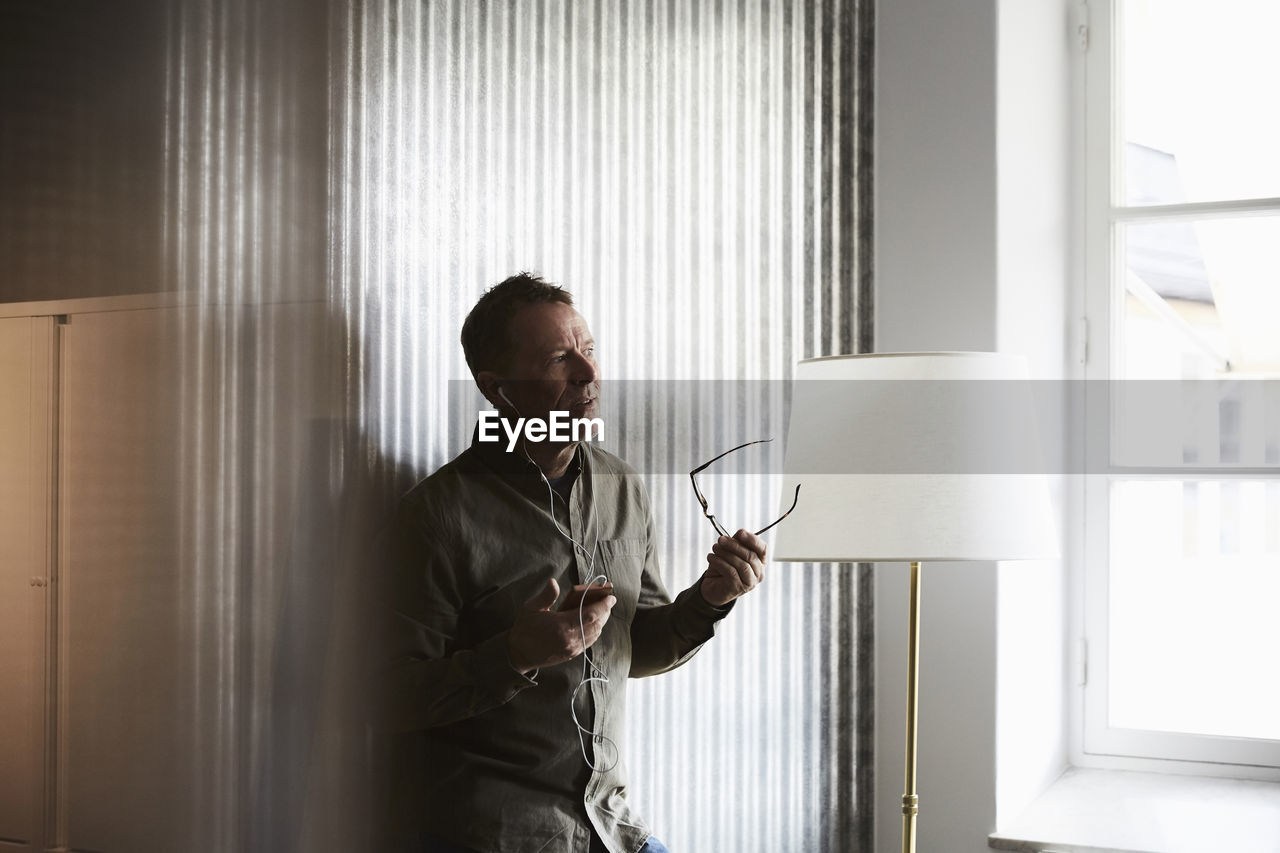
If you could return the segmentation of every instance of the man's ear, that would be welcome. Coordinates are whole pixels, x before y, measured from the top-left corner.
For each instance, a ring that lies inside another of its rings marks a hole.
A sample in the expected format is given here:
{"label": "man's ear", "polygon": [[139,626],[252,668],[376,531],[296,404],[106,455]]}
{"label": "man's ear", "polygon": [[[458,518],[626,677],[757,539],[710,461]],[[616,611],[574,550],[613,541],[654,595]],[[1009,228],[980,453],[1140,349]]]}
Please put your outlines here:
{"label": "man's ear", "polygon": [[475,380],[478,388],[484,396],[495,409],[500,409],[505,405],[498,393],[502,379],[496,372],[485,370],[480,370],[475,375]]}

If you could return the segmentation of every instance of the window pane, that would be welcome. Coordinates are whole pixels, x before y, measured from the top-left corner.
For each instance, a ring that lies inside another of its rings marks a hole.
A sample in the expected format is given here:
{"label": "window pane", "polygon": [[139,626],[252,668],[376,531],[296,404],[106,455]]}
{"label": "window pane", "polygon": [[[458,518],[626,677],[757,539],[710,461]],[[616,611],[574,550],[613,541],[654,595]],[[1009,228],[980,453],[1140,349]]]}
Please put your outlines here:
{"label": "window pane", "polygon": [[1280,51],[1275,48],[1276,33],[1280,31],[1280,3],[1259,0],[1123,0],[1119,18],[1120,130],[1123,147],[1126,204],[1142,205],[1280,196],[1280,112],[1274,106],[1280,73]]}
{"label": "window pane", "polygon": [[1124,306],[1118,377],[1128,379],[1202,379],[1224,374],[1239,376],[1280,375],[1280,258],[1280,215],[1123,225],[1118,239],[1125,252]]}
{"label": "window pane", "polygon": [[1280,481],[1233,481],[1125,481],[1112,483],[1111,525],[1109,723],[1112,727],[1280,740],[1280,679],[1275,676],[1275,662],[1280,656],[1280,511]]}

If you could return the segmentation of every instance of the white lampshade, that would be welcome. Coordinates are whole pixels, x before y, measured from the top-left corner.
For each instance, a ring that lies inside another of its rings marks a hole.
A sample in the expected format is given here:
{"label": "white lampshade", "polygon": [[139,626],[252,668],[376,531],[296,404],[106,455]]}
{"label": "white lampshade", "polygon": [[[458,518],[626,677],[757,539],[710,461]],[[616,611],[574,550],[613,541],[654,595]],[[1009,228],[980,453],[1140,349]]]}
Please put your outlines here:
{"label": "white lampshade", "polygon": [[801,490],[795,511],[779,525],[771,553],[776,561],[922,561],[1030,559],[1055,557],[1058,553],[1043,460],[1036,440],[1028,371],[1023,357],[990,353],[895,353],[827,357],[802,361],[797,366],[784,466],[783,510],[799,483]]}

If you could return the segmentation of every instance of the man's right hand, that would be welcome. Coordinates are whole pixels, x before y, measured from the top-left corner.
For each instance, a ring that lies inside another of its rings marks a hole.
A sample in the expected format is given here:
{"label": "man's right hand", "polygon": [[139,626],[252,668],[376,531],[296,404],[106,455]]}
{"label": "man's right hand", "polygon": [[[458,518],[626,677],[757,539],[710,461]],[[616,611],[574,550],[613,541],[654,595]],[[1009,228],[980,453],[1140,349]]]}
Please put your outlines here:
{"label": "man's right hand", "polygon": [[596,596],[588,595],[581,608],[581,624],[577,605],[567,610],[551,611],[552,607],[559,595],[559,587],[555,579],[549,579],[544,587],[526,602],[518,613],[509,634],[508,657],[512,667],[522,674],[574,659],[597,641],[616,601],[614,595]]}

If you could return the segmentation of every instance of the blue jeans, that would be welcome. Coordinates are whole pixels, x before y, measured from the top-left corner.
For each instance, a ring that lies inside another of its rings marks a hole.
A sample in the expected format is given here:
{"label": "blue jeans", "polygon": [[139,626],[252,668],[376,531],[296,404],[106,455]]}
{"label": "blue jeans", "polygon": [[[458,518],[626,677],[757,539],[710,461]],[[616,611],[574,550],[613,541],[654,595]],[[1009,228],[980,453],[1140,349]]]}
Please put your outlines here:
{"label": "blue jeans", "polygon": [[[430,838],[425,838],[421,853],[473,853],[463,848]],[[639,853],[670,853],[669,849],[655,837],[651,836]],[[593,834],[590,853],[606,853],[605,847]]]}

